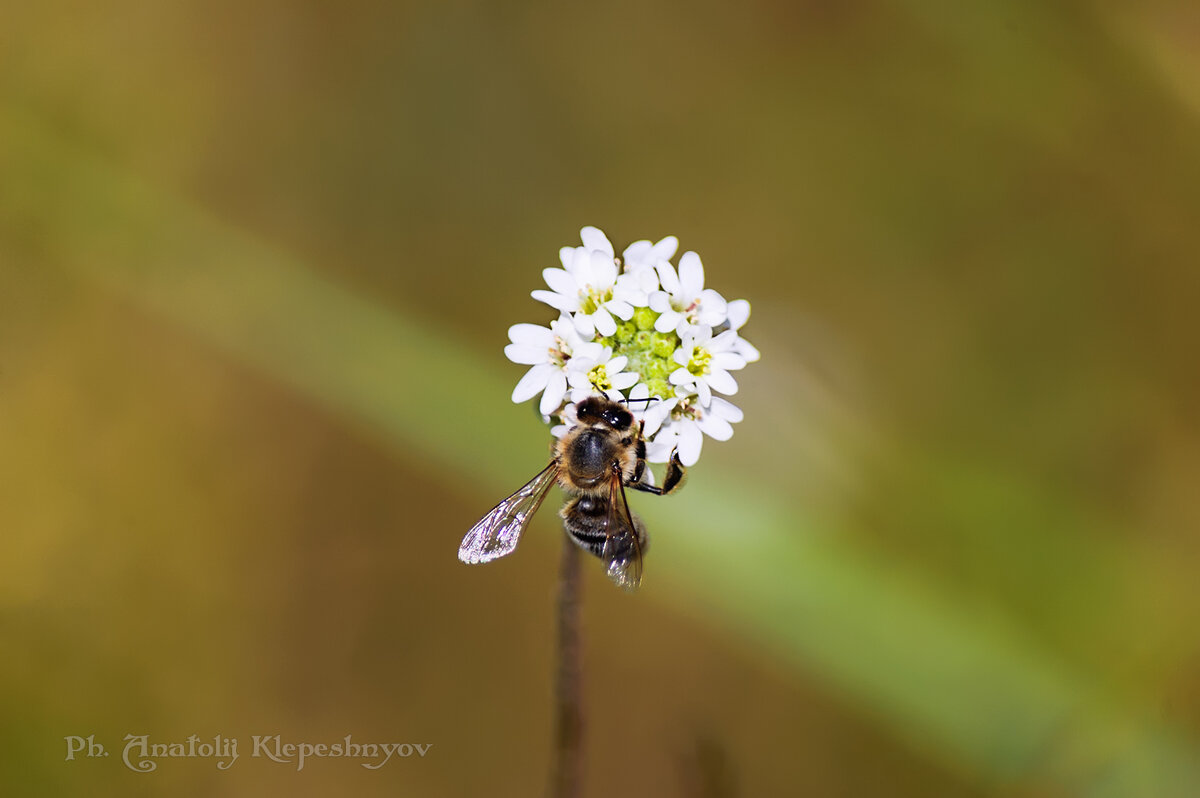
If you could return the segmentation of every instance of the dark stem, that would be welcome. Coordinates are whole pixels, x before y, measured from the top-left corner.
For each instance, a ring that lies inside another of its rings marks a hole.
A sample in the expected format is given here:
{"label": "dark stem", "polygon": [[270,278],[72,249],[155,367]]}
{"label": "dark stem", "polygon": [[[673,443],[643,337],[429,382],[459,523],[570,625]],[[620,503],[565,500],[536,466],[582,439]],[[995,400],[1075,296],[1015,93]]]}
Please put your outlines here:
{"label": "dark stem", "polygon": [[583,718],[581,692],[581,657],[579,637],[579,615],[581,584],[579,548],[564,534],[564,546],[560,567],[560,581],[557,599],[557,661],[555,715],[555,748],[551,769],[550,798],[576,798],[581,791]]}

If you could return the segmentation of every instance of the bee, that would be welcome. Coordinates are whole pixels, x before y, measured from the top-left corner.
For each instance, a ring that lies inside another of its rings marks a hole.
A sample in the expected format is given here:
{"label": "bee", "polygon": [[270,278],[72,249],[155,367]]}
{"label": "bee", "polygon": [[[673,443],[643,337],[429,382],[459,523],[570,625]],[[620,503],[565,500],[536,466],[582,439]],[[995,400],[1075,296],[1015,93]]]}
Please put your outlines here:
{"label": "bee", "polygon": [[577,424],[555,443],[551,462],[529,482],[501,502],[471,528],[463,540],[458,555],[463,563],[485,563],[512,553],[520,537],[556,482],[570,497],[560,511],[567,534],[578,546],[605,562],[609,579],[630,592],[641,583],[642,560],[648,544],[644,523],[628,506],[625,488],[664,496],[679,489],[686,474],[676,452],[672,453],[661,488],[643,481],[646,474],[646,445],[642,435],[643,423],[635,425],[633,414],[620,403],[595,394],[575,405]]}

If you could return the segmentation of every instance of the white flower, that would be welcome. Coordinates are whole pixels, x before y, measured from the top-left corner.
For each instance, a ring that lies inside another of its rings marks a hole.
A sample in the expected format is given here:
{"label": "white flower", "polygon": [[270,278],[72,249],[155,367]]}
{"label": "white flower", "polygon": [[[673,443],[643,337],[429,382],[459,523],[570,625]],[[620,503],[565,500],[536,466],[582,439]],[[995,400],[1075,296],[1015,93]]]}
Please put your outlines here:
{"label": "white flower", "polygon": [[719,397],[713,397],[710,406],[702,407],[687,400],[681,401],[672,412],[670,420],[659,430],[653,442],[647,445],[647,461],[658,463],[667,462],[672,452],[677,450],[681,463],[688,468],[699,460],[704,434],[721,441],[729,440],[733,433],[732,424],[743,420],[743,412],[731,403]]}
{"label": "white flower", "polygon": [[511,394],[515,403],[541,395],[539,409],[557,438],[578,424],[574,406],[586,397],[599,394],[627,404],[643,434],[650,463],[666,463],[675,451],[687,467],[697,462],[705,435],[722,441],[732,436],[732,423],[742,420],[741,410],[713,393],[734,394],[739,388],[731,373],[760,358],[759,351],[739,335],[751,312],[746,300],[726,301],[718,292],[705,288],[704,268],[697,253],[685,251],[676,268],[671,261],[678,249],[678,240],[671,235],[656,242],[641,240],[627,246],[618,259],[608,237],[595,226],[580,229],[580,244],[560,249],[561,267],[542,271],[548,290],[535,290],[531,296],[556,308],[562,315],[547,328],[531,324],[514,325],[509,331],[511,344],[504,349],[508,359],[530,367]]}
{"label": "white flower", "polygon": [[[633,316],[633,306],[629,300],[639,298],[635,292],[617,284],[617,267],[610,247],[608,252],[581,247],[570,249],[571,263],[564,269],[548,268],[543,270],[543,276],[551,291],[536,290],[531,293],[532,297],[571,315],[576,328],[585,339],[591,338],[597,330],[604,336],[612,336],[617,329],[613,314],[625,321]],[[566,251],[561,254],[565,263]]]}
{"label": "white flower", "polygon": [[649,298],[650,308],[661,314],[655,324],[655,329],[661,332],[677,331],[682,336],[681,326],[687,323],[715,327],[726,320],[727,304],[724,298],[714,290],[704,288],[704,273],[701,260],[695,252],[684,252],[680,259],[678,274],[668,261],[660,261],[656,266],[663,290],[652,293]]}
{"label": "white flower", "polygon": [[639,382],[630,390],[627,403],[637,422],[641,424],[643,437],[647,439],[653,438],[679,400],[675,398],[663,399],[650,396],[648,387],[644,382]]}
{"label": "white flower", "polygon": [[613,357],[611,348],[594,343],[589,343],[584,345],[567,364],[567,379],[571,387],[571,402],[576,403],[593,394],[603,394],[615,401],[621,401],[625,399],[623,391],[635,385],[641,377],[636,373],[623,371],[628,362],[628,358],[621,356]]}
{"label": "white flower", "polygon": [[[750,315],[751,307],[748,301],[739,299],[730,301],[727,306],[727,322],[730,329],[736,332],[745,324]],[[750,342],[739,336],[733,346],[733,350],[744,358],[747,363],[756,362],[760,359],[760,352]]]}
{"label": "white flower", "polygon": [[571,271],[576,250],[592,251],[592,250],[604,252],[610,256],[614,256],[614,249],[611,243],[603,232],[597,228],[590,226],[586,226],[580,230],[580,235],[583,245],[579,247],[562,247],[559,253],[561,262],[564,270]]}
{"label": "white flower", "polygon": [[600,251],[605,253],[611,257],[614,256],[614,249],[611,243],[605,234],[599,229],[593,226],[586,226],[581,228],[580,235],[584,248],[595,251]]}
{"label": "white flower", "polygon": [[544,416],[554,412],[561,404],[567,392],[567,365],[573,354],[584,345],[569,317],[564,314],[547,328],[531,324],[518,324],[510,327],[508,334],[512,343],[505,347],[505,354],[513,362],[532,366],[516,385],[512,394],[513,402],[520,403],[542,393],[539,409]]}
{"label": "white flower", "polygon": [[622,254],[623,270],[622,277],[629,276],[628,280],[647,296],[639,306],[648,306],[648,296],[659,289],[659,279],[657,270],[661,262],[669,265],[669,259],[674,256],[678,246],[678,240],[673,236],[668,236],[653,244],[648,240],[641,240],[629,245]]}
{"label": "white flower", "polygon": [[575,405],[568,403],[558,414],[561,423],[551,427],[551,434],[556,438],[560,438],[573,427],[578,424]]}
{"label": "white flower", "polygon": [[732,330],[727,330],[714,337],[710,326],[689,327],[683,334],[681,346],[674,352],[673,359],[681,366],[670,374],[669,380],[673,384],[699,395],[701,405],[706,407],[711,403],[713,390],[730,395],[737,392],[737,383],[728,371],[744,368],[746,360],[732,349],[738,334]]}

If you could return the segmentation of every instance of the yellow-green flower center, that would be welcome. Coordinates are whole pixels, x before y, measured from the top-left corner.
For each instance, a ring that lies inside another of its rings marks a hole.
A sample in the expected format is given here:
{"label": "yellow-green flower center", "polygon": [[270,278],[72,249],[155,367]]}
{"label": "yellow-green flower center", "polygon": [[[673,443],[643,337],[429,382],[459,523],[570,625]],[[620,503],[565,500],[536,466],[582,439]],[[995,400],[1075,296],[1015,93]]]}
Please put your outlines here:
{"label": "yellow-green flower center", "polygon": [[653,329],[659,314],[647,307],[635,308],[633,316],[630,320],[618,322],[616,332],[612,337],[601,339],[604,345],[612,348],[615,355],[621,355],[629,358],[624,371],[638,374],[647,387],[651,396],[665,399],[674,395],[674,387],[669,381],[669,375],[678,367],[672,357],[680,342],[676,332],[659,333]]}
{"label": "yellow-green flower center", "polygon": [[581,291],[581,312],[586,315],[590,315],[594,313],[606,302],[612,299],[612,290],[601,291],[589,286],[586,292]]}
{"label": "yellow-green flower center", "polygon": [[701,376],[709,372],[709,365],[712,359],[712,355],[705,349],[698,347],[694,350],[692,357],[689,361],[687,368],[690,373],[695,376]]}
{"label": "yellow-green flower center", "polygon": [[599,391],[604,392],[611,391],[613,387],[604,364],[600,364],[593,367],[588,373],[589,382]]}

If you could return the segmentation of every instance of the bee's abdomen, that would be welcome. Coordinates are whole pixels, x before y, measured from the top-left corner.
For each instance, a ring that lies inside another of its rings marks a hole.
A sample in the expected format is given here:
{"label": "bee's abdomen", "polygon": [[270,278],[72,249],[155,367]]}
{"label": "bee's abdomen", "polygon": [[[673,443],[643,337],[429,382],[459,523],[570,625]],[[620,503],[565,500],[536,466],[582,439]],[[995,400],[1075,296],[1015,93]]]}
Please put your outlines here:
{"label": "bee's abdomen", "polygon": [[564,528],[576,544],[597,557],[601,557],[607,537],[605,524],[608,507],[608,500],[597,497],[585,495],[568,502],[562,509],[560,514],[564,521]]}
{"label": "bee's abdomen", "polygon": [[[564,528],[575,543],[595,556],[604,558],[604,547],[611,536],[612,541],[609,559],[621,559],[634,555],[635,545],[629,527],[619,516],[612,519],[617,526],[611,530],[607,529],[610,504],[606,498],[584,495],[569,501],[559,512],[564,521]],[[639,517],[633,515],[639,547],[644,551],[646,544],[646,533]]]}

